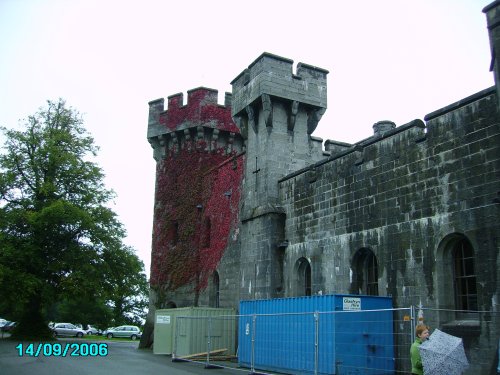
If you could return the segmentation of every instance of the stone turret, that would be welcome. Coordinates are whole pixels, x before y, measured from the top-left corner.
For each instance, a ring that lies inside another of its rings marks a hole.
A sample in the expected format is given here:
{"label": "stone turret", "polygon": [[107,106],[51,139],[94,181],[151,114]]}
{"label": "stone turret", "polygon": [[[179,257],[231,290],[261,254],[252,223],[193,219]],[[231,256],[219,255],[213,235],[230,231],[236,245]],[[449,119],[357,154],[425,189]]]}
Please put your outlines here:
{"label": "stone turret", "polygon": [[272,203],[277,197],[276,180],[321,158],[321,140],[310,136],[315,129],[326,109],[327,93],[326,70],[302,63],[298,63],[296,75],[292,73],[293,60],[288,59],[268,53],[264,53],[231,82],[233,89],[232,115],[247,143],[248,156],[247,181],[249,195],[253,191],[258,193],[250,195],[261,198],[257,205]]}
{"label": "stone turret", "polygon": [[251,122],[252,115],[247,112],[259,106],[257,102],[261,102],[266,127],[272,127],[272,107],[275,100],[285,101],[288,111],[288,130],[293,131],[299,106],[308,113],[307,127],[307,133],[311,135],[325,111],[327,106],[327,87],[326,76],[329,71],[302,63],[297,64],[297,74],[292,73],[293,60],[288,59],[268,53],[264,53],[231,82],[233,89],[233,102],[232,113],[234,118],[239,120],[245,135],[249,117]]}
{"label": "stone turret", "polygon": [[243,200],[241,216],[242,224],[242,235],[255,240],[242,243],[241,258],[242,276],[240,294],[240,299],[279,297],[283,295],[283,252],[285,248],[279,244],[286,243],[284,236],[284,223],[285,213],[279,203],[278,180],[292,172],[305,167],[323,158],[321,140],[311,136],[327,107],[327,71],[304,63],[299,63],[294,75],[292,60],[268,53],[264,53],[231,82],[233,89],[232,116],[246,142],[247,153],[243,191]]}
{"label": "stone turret", "polygon": [[241,140],[237,146],[235,140],[239,130],[231,119],[231,94],[226,93],[224,105],[217,105],[218,90],[200,87],[188,92],[187,104],[183,106],[183,93],[178,93],[168,97],[168,108],[164,111],[164,98],[149,102],[149,117],[147,135],[148,140],[154,150],[154,158],[158,161],[169,150],[175,151],[185,147],[194,142],[199,146],[203,144],[207,151],[225,147],[228,153],[232,151],[234,147],[242,148]]}
{"label": "stone turret", "polygon": [[206,302],[207,296],[200,296],[217,267],[230,238],[229,234],[238,221],[239,188],[241,184],[243,151],[244,142],[231,116],[231,95],[226,92],[224,105],[217,105],[218,91],[202,87],[188,91],[187,103],[183,105],[183,93],[168,96],[168,108],[164,110],[164,99],[150,101],[147,137],[153,149],[156,162],[155,202],[154,209],[151,275],[150,282],[153,290],[163,290],[165,302],[178,306],[198,305],[200,297]]}

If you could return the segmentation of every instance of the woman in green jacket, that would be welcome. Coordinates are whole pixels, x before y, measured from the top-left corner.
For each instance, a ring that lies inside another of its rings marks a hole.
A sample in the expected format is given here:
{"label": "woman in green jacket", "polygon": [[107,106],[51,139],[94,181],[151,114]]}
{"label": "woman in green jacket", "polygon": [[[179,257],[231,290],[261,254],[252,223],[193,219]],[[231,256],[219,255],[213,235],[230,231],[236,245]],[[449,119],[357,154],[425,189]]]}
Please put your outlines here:
{"label": "woman in green jacket", "polygon": [[416,338],[414,342],[411,346],[410,352],[411,358],[412,369],[411,370],[412,374],[417,375],[423,375],[423,368],[421,360],[420,352],[419,351],[419,347],[424,341],[428,339],[429,335],[429,329],[426,325],[420,324],[416,326]]}

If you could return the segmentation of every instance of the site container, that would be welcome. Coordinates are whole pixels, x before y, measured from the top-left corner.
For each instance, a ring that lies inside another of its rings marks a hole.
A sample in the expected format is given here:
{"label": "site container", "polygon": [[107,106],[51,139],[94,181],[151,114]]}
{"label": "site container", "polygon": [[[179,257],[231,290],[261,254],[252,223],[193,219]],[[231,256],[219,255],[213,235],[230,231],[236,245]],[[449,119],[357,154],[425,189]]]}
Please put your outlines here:
{"label": "site container", "polygon": [[185,308],[161,309],[156,310],[155,316],[153,354],[174,354],[178,358],[211,351],[218,351],[222,353],[221,349],[225,349],[224,354],[231,355],[235,355],[236,319],[234,309],[199,307],[189,307]]}
{"label": "site container", "polygon": [[240,366],[255,369],[297,374],[311,373],[326,374],[394,374],[394,347],[392,297],[385,297],[350,295],[326,295],[320,296],[259,300],[241,301],[238,334],[238,360]]}

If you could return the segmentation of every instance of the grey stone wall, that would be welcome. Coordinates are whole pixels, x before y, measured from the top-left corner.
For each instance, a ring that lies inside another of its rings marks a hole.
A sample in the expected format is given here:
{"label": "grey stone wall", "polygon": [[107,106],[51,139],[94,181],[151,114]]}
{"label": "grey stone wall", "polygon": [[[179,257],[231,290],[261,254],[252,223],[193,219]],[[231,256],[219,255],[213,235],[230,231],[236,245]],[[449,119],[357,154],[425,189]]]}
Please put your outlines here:
{"label": "grey stone wall", "polygon": [[[419,120],[371,137],[347,148],[339,148],[328,158],[280,180],[280,198],[286,213],[285,238],[288,242],[283,263],[286,296],[301,295],[300,276],[297,269],[301,258],[311,262],[312,294],[364,293],[355,282],[355,263],[357,251],[368,248],[375,254],[378,265],[378,294],[392,296],[395,308],[416,305],[438,309],[457,309],[454,296],[453,265],[450,252],[456,238],[466,238],[473,246],[477,286],[478,310],[497,311],[499,291],[497,278],[500,270],[500,119],[495,86],[426,116],[426,126]],[[480,313],[466,319],[455,313],[440,312],[434,314],[431,324],[455,335],[459,332],[475,365],[468,373],[487,374],[495,353],[499,331],[498,317]]]}
{"label": "grey stone wall", "polygon": [[310,167],[282,179],[280,183],[280,195],[286,214],[285,238],[290,242],[285,255],[286,295],[294,295],[294,265],[301,256],[311,260],[313,280],[313,293],[337,293],[358,292],[352,289],[352,260],[356,251],[362,248],[370,248],[377,257],[379,268],[379,295],[393,295],[396,307],[422,303],[427,306],[445,307],[440,298],[435,261],[440,242],[452,233],[463,233],[472,242],[477,255],[477,270],[489,270],[479,276],[478,283],[487,286],[481,292],[480,306],[486,310],[492,308],[492,302],[497,293],[496,275],[498,271],[497,258],[499,225],[498,221],[499,207],[497,201],[500,188],[500,147],[498,111],[493,87],[470,98],[467,104],[448,108],[429,115],[425,130],[421,121],[416,121],[365,140]]}

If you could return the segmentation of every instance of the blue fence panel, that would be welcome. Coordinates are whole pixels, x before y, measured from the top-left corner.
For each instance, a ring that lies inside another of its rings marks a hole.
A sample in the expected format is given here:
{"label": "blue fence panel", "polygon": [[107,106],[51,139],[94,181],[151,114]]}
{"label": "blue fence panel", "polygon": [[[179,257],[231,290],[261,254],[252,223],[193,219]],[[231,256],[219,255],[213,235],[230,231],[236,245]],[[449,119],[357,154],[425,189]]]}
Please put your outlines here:
{"label": "blue fence panel", "polygon": [[364,374],[385,374],[394,372],[394,347],[392,311],[362,311],[367,310],[392,309],[392,298],[386,297],[336,295],[318,296],[250,301],[240,301],[239,348],[238,353],[239,365],[243,367],[252,367],[252,362],[255,369],[301,374],[306,373],[333,374],[355,374],[361,368]]}

